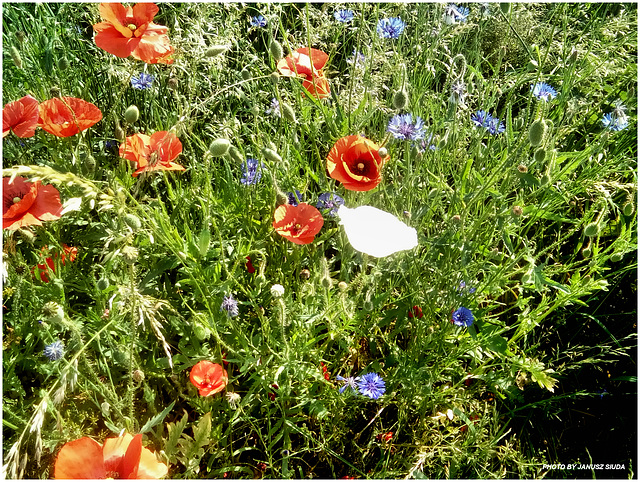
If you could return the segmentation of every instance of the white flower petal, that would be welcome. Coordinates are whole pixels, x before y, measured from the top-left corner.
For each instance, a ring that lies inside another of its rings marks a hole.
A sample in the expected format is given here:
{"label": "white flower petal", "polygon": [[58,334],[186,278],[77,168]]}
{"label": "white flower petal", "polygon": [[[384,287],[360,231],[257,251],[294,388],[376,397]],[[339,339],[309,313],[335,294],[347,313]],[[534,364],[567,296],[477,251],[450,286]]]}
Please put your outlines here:
{"label": "white flower petal", "polygon": [[415,229],[408,226],[391,214],[371,206],[362,206],[355,208],[349,208],[343,205],[338,208],[338,215],[347,235],[349,241],[354,249],[374,257],[385,257],[400,251],[411,249],[418,245],[417,233]]}
{"label": "white flower petal", "polygon": [[80,209],[82,201],[82,197],[77,197],[75,198],[71,198],[66,201],[63,206],[63,211],[62,209],[61,215],[63,215],[71,211],[76,211]]}

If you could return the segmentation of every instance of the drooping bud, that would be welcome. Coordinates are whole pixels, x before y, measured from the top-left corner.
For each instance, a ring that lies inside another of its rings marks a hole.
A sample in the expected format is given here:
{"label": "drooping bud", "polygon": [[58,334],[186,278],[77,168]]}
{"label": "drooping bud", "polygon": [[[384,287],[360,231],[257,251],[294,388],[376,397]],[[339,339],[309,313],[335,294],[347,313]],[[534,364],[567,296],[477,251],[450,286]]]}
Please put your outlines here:
{"label": "drooping bud", "polygon": [[588,223],[584,230],[584,235],[587,237],[593,237],[597,236],[600,231],[600,228],[598,223],[597,222]]}
{"label": "drooping bud", "polygon": [[331,278],[329,277],[323,277],[321,280],[321,284],[323,287],[328,289],[332,287],[333,282]]}
{"label": "drooping bud", "polygon": [[84,166],[87,173],[90,174],[94,173],[97,163],[95,158],[90,154],[85,158],[84,162]]}
{"label": "drooping bud", "polygon": [[17,68],[21,69],[22,67],[22,61],[20,53],[18,49],[14,46],[13,45],[10,49],[10,54],[12,58],[14,64]]}
{"label": "drooping bud", "polygon": [[623,214],[626,216],[631,216],[634,212],[634,206],[632,202],[628,202],[626,203],[625,203],[622,209]]}
{"label": "drooping bud", "polygon": [[285,205],[283,204],[288,204],[288,195],[282,191],[278,190],[276,196],[276,206]]}
{"label": "drooping bud", "polygon": [[408,94],[405,89],[401,89],[394,94],[392,102],[393,102],[393,107],[398,110],[402,110],[406,108],[408,104]]}
{"label": "drooping bud", "polygon": [[247,80],[251,79],[252,76],[250,71],[246,69],[245,69],[241,71],[241,75],[243,79],[243,80]]}
{"label": "drooping bud", "polygon": [[548,172],[547,172],[541,176],[540,180],[540,184],[541,186],[545,186],[549,184],[552,181]]}
{"label": "drooping bud", "polygon": [[282,46],[277,40],[273,39],[270,44],[269,46],[270,52],[272,57],[277,61],[283,58],[283,50]]}
{"label": "drooping bud", "polygon": [[281,104],[281,111],[284,118],[294,123],[296,122],[296,117],[295,112],[291,106],[287,103],[283,102]]}
{"label": "drooping bud", "polygon": [[534,161],[539,164],[543,163],[546,157],[546,150],[542,147],[537,149],[534,153]]}
{"label": "drooping bud", "polygon": [[388,151],[385,147],[381,147],[378,151],[379,156],[384,159],[385,158],[388,156]]}
{"label": "drooping bud", "polygon": [[238,148],[234,146],[230,146],[230,148],[228,152],[231,158],[235,161],[240,164],[244,162],[245,160],[242,154]]}
{"label": "drooping bud", "polygon": [[267,148],[264,148],[263,151],[265,158],[273,162],[279,163],[282,162],[282,158],[280,156],[275,150]]}
{"label": "drooping bud", "polygon": [[213,45],[205,52],[205,56],[208,57],[214,57],[226,51],[229,47],[228,45]]}
{"label": "drooping bud", "polygon": [[610,258],[611,261],[616,263],[622,260],[623,256],[623,254],[621,253],[613,253]]}
{"label": "drooping bud", "polygon": [[209,151],[212,157],[220,157],[224,155],[228,152],[230,147],[230,142],[226,139],[220,138],[215,140],[210,144]]}
{"label": "drooping bud", "polygon": [[500,3],[500,8],[503,14],[507,15],[510,13],[511,9],[511,3]]}
{"label": "drooping bud", "polygon": [[118,121],[116,119],[114,134],[115,139],[119,141],[120,142],[124,142],[126,137],[124,130],[121,127]]}
{"label": "drooping bud", "polygon": [[134,124],[139,118],[140,114],[139,110],[136,105],[131,105],[125,110],[124,117],[125,121],[130,124]]}
{"label": "drooping bud", "polygon": [[536,147],[542,144],[546,131],[547,127],[543,120],[537,120],[530,126],[529,133],[529,137],[530,143],[532,147]]}
{"label": "drooping bud", "polygon": [[573,47],[568,58],[568,61],[572,63],[576,61],[578,57],[578,50],[574,47]]}
{"label": "drooping bud", "polygon": [[142,225],[140,220],[136,215],[132,214],[126,214],[123,219],[125,223],[126,224],[134,231],[136,231],[140,229]]}

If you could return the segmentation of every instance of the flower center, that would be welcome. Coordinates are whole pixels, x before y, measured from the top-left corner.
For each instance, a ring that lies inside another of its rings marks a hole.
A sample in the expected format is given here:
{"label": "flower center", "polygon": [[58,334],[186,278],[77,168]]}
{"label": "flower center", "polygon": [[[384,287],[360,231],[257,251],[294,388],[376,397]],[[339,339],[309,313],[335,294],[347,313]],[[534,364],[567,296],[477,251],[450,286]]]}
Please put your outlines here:
{"label": "flower center", "polygon": [[13,198],[13,202],[14,204],[19,203],[22,199],[23,198],[17,196]]}
{"label": "flower center", "polygon": [[136,29],[137,31],[137,26],[135,24],[131,23],[127,25],[127,29],[128,27],[133,33]]}

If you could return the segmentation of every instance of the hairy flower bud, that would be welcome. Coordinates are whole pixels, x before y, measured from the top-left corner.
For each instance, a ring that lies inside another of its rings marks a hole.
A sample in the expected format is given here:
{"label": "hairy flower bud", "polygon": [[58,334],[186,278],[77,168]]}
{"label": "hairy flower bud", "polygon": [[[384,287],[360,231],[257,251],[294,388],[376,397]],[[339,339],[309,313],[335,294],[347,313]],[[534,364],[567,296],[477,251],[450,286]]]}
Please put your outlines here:
{"label": "hairy flower bud", "polygon": [[226,51],[229,47],[228,45],[214,45],[212,46],[206,50],[205,55],[207,57],[214,57]]}
{"label": "hairy flower bud", "polygon": [[228,153],[231,158],[239,164],[240,164],[246,161],[245,160],[242,154],[238,148],[234,146],[230,146]]}
{"label": "hairy flower bud", "polygon": [[267,148],[264,148],[263,151],[265,158],[273,162],[279,163],[282,162],[282,158],[280,156],[275,150]]}
{"label": "hairy flower bud", "polygon": [[295,112],[291,106],[288,103],[282,102],[280,108],[281,106],[281,111],[284,118],[294,123],[296,122],[296,117]]}
{"label": "hairy flower bud", "polygon": [[339,290],[344,292],[345,291],[348,289],[348,285],[346,282],[342,281],[341,280],[338,284],[338,286]]}
{"label": "hairy flower bud", "polygon": [[136,231],[140,229],[142,225],[140,220],[136,215],[132,214],[126,214],[123,219],[126,224],[134,231]]}
{"label": "hairy flower bud", "polygon": [[136,122],[139,118],[140,114],[139,110],[136,105],[131,105],[126,109],[124,114],[124,118],[127,123],[132,124]]}
{"label": "hairy flower bud", "polygon": [[600,228],[598,223],[597,222],[593,222],[588,224],[587,225],[584,229],[584,235],[587,237],[594,237],[598,235],[600,231]]}
{"label": "hairy flower bud", "polygon": [[110,285],[109,279],[104,277],[102,278],[100,278],[97,282],[97,286],[99,290],[103,291],[107,289]]}
{"label": "hairy flower bud", "polygon": [[527,65],[527,70],[530,72],[534,72],[538,70],[538,63],[537,61],[532,59],[532,60],[529,61]]}
{"label": "hairy flower bud", "polygon": [[138,249],[134,247],[130,246],[126,246],[121,250],[121,254],[126,263],[130,265],[134,264],[138,257],[139,253]]}
{"label": "hairy flower bud", "polygon": [[276,206],[280,206],[289,203],[288,195],[282,191],[278,190],[276,194]]}
{"label": "hairy flower bud", "polygon": [[61,57],[58,62],[58,68],[63,71],[69,69],[70,65],[70,64],[67,58],[65,57]]}
{"label": "hairy flower bud", "polygon": [[18,49],[14,46],[13,45],[10,49],[10,54],[14,64],[17,68],[21,69],[22,67],[22,61],[20,53]]}
{"label": "hairy flower bud", "polygon": [[269,46],[270,52],[272,57],[277,61],[283,58],[283,50],[282,46],[277,40],[273,39],[270,44]]}
{"label": "hairy flower bud", "polygon": [[241,75],[244,81],[249,80],[250,80],[252,76],[250,71],[246,69],[245,69],[241,71]]}
{"label": "hairy flower bud", "polygon": [[500,8],[502,12],[506,15],[507,15],[510,13],[511,9],[511,3],[500,3]]}
{"label": "hairy flower bud", "polygon": [[167,87],[171,90],[173,90],[177,89],[179,83],[177,78],[171,77],[173,78],[168,79],[167,83]]}
{"label": "hairy flower bud", "polygon": [[392,102],[395,109],[400,110],[405,109],[408,105],[408,94],[405,89],[401,89],[394,94]]}
{"label": "hairy flower bud", "polygon": [[220,157],[224,155],[228,152],[230,147],[230,142],[226,139],[220,138],[215,140],[210,144],[209,151],[212,157]]}
{"label": "hairy flower bud", "polygon": [[628,202],[626,203],[625,203],[622,209],[623,214],[626,216],[631,216],[634,212],[634,206],[632,202]]}
{"label": "hairy flower bud", "polygon": [[546,150],[542,147],[537,149],[534,153],[534,161],[539,164],[543,163],[546,157]]}
{"label": "hairy flower bud", "polygon": [[537,120],[530,125],[529,133],[529,137],[530,143],[532,147],[536,147],[542,144],[546,131],[547,127],[543,120]]}

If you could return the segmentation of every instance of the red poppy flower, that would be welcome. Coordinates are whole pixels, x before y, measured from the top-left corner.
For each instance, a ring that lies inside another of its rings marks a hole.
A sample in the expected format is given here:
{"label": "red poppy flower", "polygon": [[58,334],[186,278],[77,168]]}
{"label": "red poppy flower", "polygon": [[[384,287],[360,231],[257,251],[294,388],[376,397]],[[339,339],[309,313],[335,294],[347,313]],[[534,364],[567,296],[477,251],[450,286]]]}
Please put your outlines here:
{"label": "red poppy flower", "polygon": [[252,262],[250,256],[247,256],[246,259],[247,259],[246,268],[248,272],[248,273],[252,274],[255,272],[255,268],[252,264]]}
{"label": "red poppy flower", "polygon": [[119,3],[101,3],[99,9],[103,21],[92,26],[96,32],[95,41],[97,46],[118,57],[125,58],[131,56],[138,60],[153,64],[158,63],[171,64],[174,60],[170,58],[174,50],[167,35],[167,27],[158,25],[151,21],[160,9],[153,3],[139,3],[131,7],[125,7]]}
{"label": "red poppy flower", "polygon": [[281,205],[275,210],[274,215],[273,227],[277,233],[296,244],[308,244],[313,242],[315,235],[321,230],[324,221],[322,215],[316,208],[305,203],[300,203],[296,206],[287,204]]}
{"label": "red poppy flower", "polygon": [[59,452],[54,466],[54,479],[103,479],[107,478],[122,479],[159,479],[167,474],[168,468],[165,464],[158,461],[154,452],[142,446],[142,434],[134,436],[126,433],[122,436],[106,439],[102,446],[87,436],[77,440],[66,443]]}
{"label": "red poppy flower", "polygon": [[18,100],[7,104],[3,107],[3,137],[8,136],[11,130],[17,136],[23,138],[34,136],[39,119],[39,102],[33,96],[28,95]]}
{"label": "red poppy flower", "polygon": [[420,306],[415,305],[412,309],[411,307],[408,312],[408,317],[413,319],[415,315],[416,318],[422,318],[423,316],[423,312]]}
{"label": "red poppy flower", "polygon": [[201,361],[192,367],[190,374],[190,381],[198,389],[201,396],[206,396],[213,395],[225,389],[228,381],[228,376],[226,370],[219,364],[208,361]]}
{"label": "red poppy flower", "polygon": [[182,144],[175,134],[165,131],[160,131],[155,133],[150,137],[143,134],[134,134],[133,136],[127,137],[124,143],[120,145],[119,151],[119,155],[124,158],[136,163],[136,171],[132,174],[135,178],[142,172],[161,170],[176,170],[185,171],[184,167],[176,163],[172,162],[182,151]]}
{"label": "red poppy flower", "polygon": [[42,221],[58,220],[61,216],[62,208],[59,191],[52,185],[43,186],[40,180],[30,184],[24,177],[15,177],[12,183],[6,176],[3,180],[3,229],[17,230],[18,228],[33,225],[42,225]]}
{"label": "red poppy flower", "polygon": [[[37,268],[41,271],[39,273],[42,281],[48,283],[49,281],[49,271],[55,272],[55,265],[54,258],[57,258],[58,254],[56,253],[51,257],[45,257],[45,263],[37,264]],[[68,255],[70,262],[76,261],[78,251],[76,247],[71,247],[63,243],[63,251],[61,254],[61,261],[64,266]],[[44,254],[48,251],[48,247],[46,246],[41,249]],[[32,274],[35,270],[35,266],[32,271]]]}
{"label": "red poppy flower", "polygon": [[58,137],[69,137],[87,129],[101,120],[102,116],[100,109],[91,103],[81,99],[70,97],[63,97],[61,98],[53,98],[43,102],[39,106],[39,125],[46,131]]}
{"label": "red poppy flower", "polygon": [[283,76],[292,77],[298,77],[303,79],[303,87],[313,96],[320,99],[330,96],[330,90],[328,82],[322,70],[329,58],[327,54],[319,50],[311,48],[299,48],[288,56],[278,62],[277,68]]}
{"label": "red poppy flower", "polygon": [[376,435],[376,439],[383,442],[388,442],[392,440],[394,434],[391,430],[390,432],[382,433]]}
{"label": "red poppy flower", "polygon": [[330,176],[343,184],[346,189],[354,191],[368,191],[373,189],[381,182],[381,169],[385,162],[389,160],[389,156],[382,158],[378,152],[380,148],[376,143],[362,136],[352,135],[339,139],[328,154],[327,163],[327,168]]}

